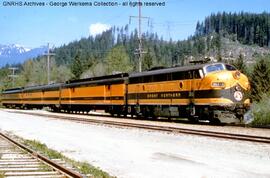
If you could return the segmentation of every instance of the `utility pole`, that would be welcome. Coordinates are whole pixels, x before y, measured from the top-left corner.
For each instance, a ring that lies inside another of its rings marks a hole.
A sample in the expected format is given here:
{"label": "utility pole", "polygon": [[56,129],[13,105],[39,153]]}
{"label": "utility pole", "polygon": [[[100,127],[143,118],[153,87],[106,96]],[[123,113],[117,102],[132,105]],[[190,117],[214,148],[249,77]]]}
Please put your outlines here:
{"label": "utility pole", "polygon": [[47,57],[47,78],[48,86],[50,83],[50,56],[56,55],[54,53],[50,53],[50,47],[48,42],[47,47],[47,53],[45,54]]}
{"label": "utility pole", "polygon": [[9,70],[12,70],[12,75],[10,75],[8,76],[12,78],[12,87],[14,87],[15,81],[15,77],[16,79],[17,75],[15,75],[15,71],[19,68],[14,67],[10,67]]}
{"label": "utility pole", "polygon": [[133,54],[138,54],[139,56],[139,72],[142,72],[142,59],[143,55],[145,52],[144,50],[143,52],[142,40],[141,31],[141,27],[142,19],[148,19],[148,22],[150,18],[148,17],[144,17],[140,14],[142,14],[141,12],[141,8],[142,4],[141,0],[139,0],[138,3],[139,15],[137,16],[130,16],[130,21],[131,23],[131,18],[138,18],[138,29],[139,27],[138,31],[139,30],[138,36],[139,42],[139,46],[135,53]]}

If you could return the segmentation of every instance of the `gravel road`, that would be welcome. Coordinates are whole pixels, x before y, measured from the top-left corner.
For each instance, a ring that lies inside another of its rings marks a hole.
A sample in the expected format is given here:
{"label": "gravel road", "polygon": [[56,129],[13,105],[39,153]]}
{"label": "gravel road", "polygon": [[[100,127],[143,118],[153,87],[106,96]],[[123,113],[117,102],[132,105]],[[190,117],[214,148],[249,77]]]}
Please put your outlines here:
{"label": "gravel road", "polygon": [[[241,177],[245,178],[252,177],[270,177],[270,145],[213,138],[181,134],[175,134],[127,128],[118,128],[101,125],[89,125],[41,117],[11,113],[1,109],[0,112],[0,129],[11,132],[26,139],[38,140],[53,149],[60,151],[68,157],[81,161],[86,161],[106,171],[112,175],[122,178],[147,178],[153,177],[157,178],[172,177],[197,177],[202,178],[211,177]],[[99,116],[90,116],[94,118]]]}

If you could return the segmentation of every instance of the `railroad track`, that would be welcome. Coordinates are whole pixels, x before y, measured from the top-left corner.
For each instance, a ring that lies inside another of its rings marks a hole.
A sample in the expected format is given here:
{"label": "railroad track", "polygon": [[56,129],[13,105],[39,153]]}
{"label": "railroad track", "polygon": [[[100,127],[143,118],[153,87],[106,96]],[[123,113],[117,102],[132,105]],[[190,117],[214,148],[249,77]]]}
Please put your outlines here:
{"label": "railroad track", "polygon": [[124,127],[137,128],[150,130],[161,131],[177,133],[189,134],[196,135],[212,137],[227,139],[237,140],[244,141],[248,141],[253,142],[270,144],[270,137],[266,137],[253,135],[237,134],[224,132],[206,131],[208,130],[190,129],[184,128],[169,126],[165,126],[157,125],[142,123],[124,122],[120,120],[118,121],[105,120],[101,120],[89,118],[83,118],[81,117],[79,118],[75,116],[67,116],[52,114],[32,113],[17,111],[7,111],[10,112],[15,113],[32,115],[37,116],[53,118],[72,121],[78,122],[89,123],[101,124],[117,126]]}
{"label": "railroad track", "polygon": [[14,140],[5,134],[0,132],[0,177],[27,178],[82,178],[83,176],[78,173],[66,168],[60,164],[45,157]]}

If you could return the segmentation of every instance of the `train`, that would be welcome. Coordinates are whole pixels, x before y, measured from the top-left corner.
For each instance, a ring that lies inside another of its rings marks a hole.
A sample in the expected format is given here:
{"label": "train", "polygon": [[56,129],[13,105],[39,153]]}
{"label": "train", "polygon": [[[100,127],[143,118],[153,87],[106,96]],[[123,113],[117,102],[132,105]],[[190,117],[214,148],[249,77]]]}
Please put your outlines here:
{"label": "train", "polygon": [[6,89],[1,94],[1,101],[2,105],[8,108],[22,108],[27,109],[49,107],[52,111],[59,112],[88,112],[94,110],[102,110],[112,115],[151,118],[157,118],[161,117],[168,118],[186,118],[192,122],[196,122],[202,120],[207,120],[213,123],[242,123],[244,114],[249,110],[251,103],[249,96],[250,84],[247,77],[230,64],[218,62],[197,64],[186,66],[181,66],[166,68],[158,68],[138,73],[119,73],[114,75],[110,75],[76,80],[72,80],[61,83],[40,86]]}

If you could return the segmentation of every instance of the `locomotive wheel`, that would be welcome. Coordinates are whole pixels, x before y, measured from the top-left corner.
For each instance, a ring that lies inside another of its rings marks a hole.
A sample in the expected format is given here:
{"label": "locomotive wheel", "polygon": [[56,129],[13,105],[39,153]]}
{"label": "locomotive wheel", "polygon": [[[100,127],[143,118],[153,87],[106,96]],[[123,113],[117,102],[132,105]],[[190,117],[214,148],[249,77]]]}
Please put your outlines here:
{"label": "locomotive wheel", "polygon": [[212,118],[208,121],[210,121],[210,124],[215,125],[220,125],[221,123],[219,119],[215,118]]}
{"label": "locomotive wheel", "polygon": [[209,113],[209,118],[210,124],[215,125],[220,125],[221,124],[220,120],[216,117],[215,118],[213,113],[211,113],[210,115]]}

